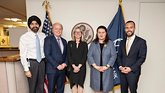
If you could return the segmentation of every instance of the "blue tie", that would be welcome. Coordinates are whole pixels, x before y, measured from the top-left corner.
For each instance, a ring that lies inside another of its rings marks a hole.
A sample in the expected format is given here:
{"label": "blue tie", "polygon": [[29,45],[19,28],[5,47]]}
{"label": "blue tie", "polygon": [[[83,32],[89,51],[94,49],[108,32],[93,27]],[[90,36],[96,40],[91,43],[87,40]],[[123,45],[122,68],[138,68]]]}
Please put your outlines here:
{"label": "blue tie", "polygon": [[38,35],[36,33],[36,58],[39,63],[41,60],[41,51],[40,48],[41,50],[40,45],[40,41]]}

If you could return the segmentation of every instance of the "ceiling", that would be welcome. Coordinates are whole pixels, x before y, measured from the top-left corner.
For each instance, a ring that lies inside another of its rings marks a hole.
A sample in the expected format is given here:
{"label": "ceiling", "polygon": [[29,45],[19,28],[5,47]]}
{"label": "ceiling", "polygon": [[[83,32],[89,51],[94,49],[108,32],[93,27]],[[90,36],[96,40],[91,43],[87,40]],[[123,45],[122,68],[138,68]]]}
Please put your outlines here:
{"label": "ceiling", "polygon": [[[18,26],[22,26],[21,22],[25,22],[26,20],[26,7],[25,0],[0,0],[0,27],[4,27],[4,25],[11,25]],[[22,20],[18,22],[20,22],[20,23],[6,20],[3,19],[5,18],[18,18]]]}

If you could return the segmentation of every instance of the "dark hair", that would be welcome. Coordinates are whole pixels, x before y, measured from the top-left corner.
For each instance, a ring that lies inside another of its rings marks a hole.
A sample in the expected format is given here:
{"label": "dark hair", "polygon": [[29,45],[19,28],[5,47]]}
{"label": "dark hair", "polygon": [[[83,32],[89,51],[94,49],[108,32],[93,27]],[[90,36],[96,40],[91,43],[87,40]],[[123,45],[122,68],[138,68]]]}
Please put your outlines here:
{"label": "dark hair", "polygon": [[28,23],[27,21],[28,25],[29,29],[30,27],[30,23],[31,25],[32,21],[36,21],[39,25],[40,27],[41,25],[41,20],[36,16],[34,15],[28,18]]}
{"label": "dark hair", "polygon": [[109,39],[107,31],[107,28],[104,26],[102,25],[97,28],[96,38],[92,41],[96,43],[99,41],[98,34],[98,30],[100,29],[104,29],[106,33],[106,36],[104,42],[105,44],[108,43]]}
{"label": "dark hair", "polygon": [[124,24],[133,23],[133,24],[135,28],[135,22],[131,20],[128,21]]}

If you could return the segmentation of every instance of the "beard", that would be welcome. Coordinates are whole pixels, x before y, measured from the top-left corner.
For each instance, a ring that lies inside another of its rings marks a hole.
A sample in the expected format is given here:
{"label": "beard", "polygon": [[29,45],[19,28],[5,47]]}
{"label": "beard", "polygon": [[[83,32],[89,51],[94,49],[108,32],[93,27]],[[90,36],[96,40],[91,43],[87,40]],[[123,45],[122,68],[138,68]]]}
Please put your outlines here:
{"label": "beard", "polygon": [[130,37],[134,35],[134,31],[127,31],[126,33],[128,38],[129,37]]}
{"label": "beard", "polygon": [[39,27],[34,27],[30,29],[32,30],[32,31],[36,33],[37,31],[38,33]]}

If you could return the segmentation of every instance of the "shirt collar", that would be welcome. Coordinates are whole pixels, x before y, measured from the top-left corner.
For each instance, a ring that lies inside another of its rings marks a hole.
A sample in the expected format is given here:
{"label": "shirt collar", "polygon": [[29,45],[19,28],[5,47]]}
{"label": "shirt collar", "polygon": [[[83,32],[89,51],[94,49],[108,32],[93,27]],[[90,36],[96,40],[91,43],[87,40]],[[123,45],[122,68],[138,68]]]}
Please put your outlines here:
{"label": "shirt collar", "polygon": [[58,38],[61,39],[61,37],[58,37],[54,35],[54,36],[56,39],[57,41]]}
{"label": "shirt collar", "polygon": [[136,35],[135,34],[130,37],[128,38],[127,36],[127,39],[134,40],[134,39]]}
{"label": "shirt collar", "polygon": [[39,34],[39,32],[35,33],[34,32],[30,30],[29,33],[34,36],[37,34],[38,36]]}

